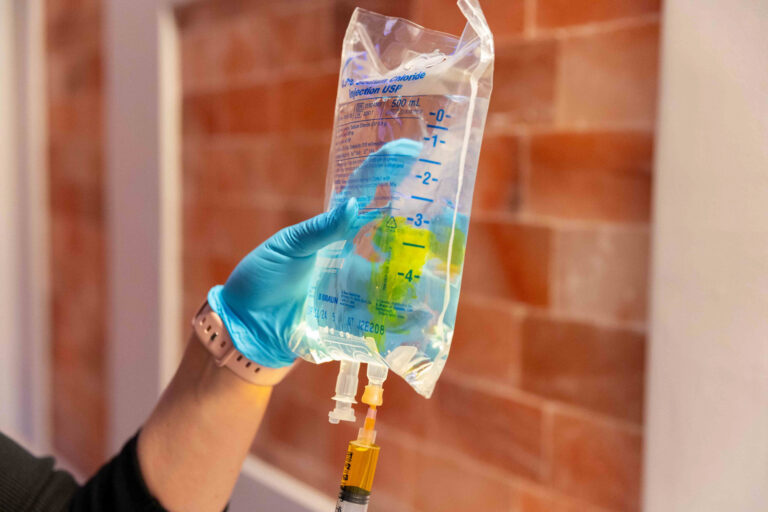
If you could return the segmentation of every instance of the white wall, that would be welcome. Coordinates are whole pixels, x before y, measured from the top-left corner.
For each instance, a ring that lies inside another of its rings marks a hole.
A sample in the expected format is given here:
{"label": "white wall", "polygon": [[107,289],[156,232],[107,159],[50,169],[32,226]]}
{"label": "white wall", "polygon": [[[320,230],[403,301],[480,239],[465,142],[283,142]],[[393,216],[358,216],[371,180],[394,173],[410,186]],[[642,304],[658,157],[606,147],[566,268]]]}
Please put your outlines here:
{"label": "white wall", "polygon": [[0,428],[15,435],[20,441],[35,449],[46,450],[49,438],[48,303],[48,210],[45,156],[46,143],[44,85],[43,21],[42,0],[0,0],[0,325],[2,329],[0,340]]}
{"label": "white wall", "polygon": [[0,287],[0,325],[4,326],[5,335],[0,338],[0,429],[15,432],[20,431],[20,415],[18,397],[16,392],[17,374],[18,345],[12,341],[18,339],[20,330],[16,322],[15,275],[18,261],[17,252],[13,249],[18,243],[16,202],[14,198],[17,184],[15,149],[16,139],[12,136],[15,123],[15,110],[13,106],[15,84],[13,79],[14,55],[13,4],[12,0],[0,0],[0,283],[7,283]]}
{"label": "white wall", "polygon": [[664,2],[661,97],[655,181],[651,331],[644,496],[645,512],[768,511],[768,0],[670,0]]}

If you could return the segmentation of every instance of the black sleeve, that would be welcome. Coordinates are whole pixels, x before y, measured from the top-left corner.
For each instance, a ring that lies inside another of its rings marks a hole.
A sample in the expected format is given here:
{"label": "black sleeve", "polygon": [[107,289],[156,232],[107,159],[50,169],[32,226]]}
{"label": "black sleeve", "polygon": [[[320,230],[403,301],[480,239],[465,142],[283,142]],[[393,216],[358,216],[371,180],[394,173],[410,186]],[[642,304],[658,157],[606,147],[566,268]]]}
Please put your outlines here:
{"label": "black sleeve", "polygon": [[37,458],[0,432],[0,511],[45,512],[58,512],[66,510],[71,498],[78,488],[74,479],[66,472],[54,470],[54,459],[50,457]]}
{"label": "black sleeve", "polygon": [[123,512],[167,512],[149,492],[140,471],[136,449],[137,435],[130,439],[119,454],[106,464],[84,486],[79,487],[71,475],[63,471],[54,470],[54,459],[50,457],[37,458],[0,432],[0,511],[37,512],[100,512],[104,511]]}
{"label": "black sleeve", "polygon": [[101,468],[84,486],[77,489],[71,498],[68,512],[98,512],[102,511],[123,512],[167,512],[150,493],[146,486],[141,473],[137,453],[137,444],[138,434],[135,434],[125,445],[119,454]]}

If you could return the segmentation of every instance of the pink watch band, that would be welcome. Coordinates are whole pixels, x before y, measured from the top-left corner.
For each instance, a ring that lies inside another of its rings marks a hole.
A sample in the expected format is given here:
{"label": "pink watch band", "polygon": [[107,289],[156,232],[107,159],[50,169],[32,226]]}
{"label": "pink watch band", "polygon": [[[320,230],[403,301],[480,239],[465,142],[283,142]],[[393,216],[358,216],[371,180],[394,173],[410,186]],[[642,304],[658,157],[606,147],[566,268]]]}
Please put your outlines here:
{"label": "pink watch band", "polygon": [[220,316],[210,308],[209,303],[205,301],[193,318],[192,325],[195,332],[201,342],[211,354],[219,367],[225,366],[241,378],[253,384],[263,386],[273,386],[280,382],[288,373],[292,369],[293,365],[281,368],[272,368],[260,365],[248,359],[237,350]]}

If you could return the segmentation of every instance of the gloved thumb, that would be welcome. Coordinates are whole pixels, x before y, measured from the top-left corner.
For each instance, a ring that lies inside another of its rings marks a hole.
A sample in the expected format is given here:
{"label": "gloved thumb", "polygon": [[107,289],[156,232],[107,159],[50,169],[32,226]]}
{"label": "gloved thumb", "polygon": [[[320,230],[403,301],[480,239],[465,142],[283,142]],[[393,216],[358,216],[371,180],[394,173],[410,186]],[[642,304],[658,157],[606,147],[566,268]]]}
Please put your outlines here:
{"label": "gloved thumb", "polygon": [[321,214],[295,225],[286,228],[277,233],[273,239],[273,249],[288,256],[295,257],[304,257],[312,255],[327,245],[343,238],[351,225],[358,212],[358,205],[355,198],[351,198],[331,211]]}

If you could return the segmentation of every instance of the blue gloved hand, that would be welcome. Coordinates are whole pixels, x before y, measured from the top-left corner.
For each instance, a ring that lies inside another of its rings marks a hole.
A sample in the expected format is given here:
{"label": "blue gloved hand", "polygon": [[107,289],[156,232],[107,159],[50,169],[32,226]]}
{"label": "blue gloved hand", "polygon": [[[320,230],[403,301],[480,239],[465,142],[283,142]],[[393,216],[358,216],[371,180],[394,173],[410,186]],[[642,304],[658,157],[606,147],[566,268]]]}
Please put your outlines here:
{"label": "blue gloved hand", "polygon": [[350,199],[335,209],[279,231],[247,255],[236,267],[224,285],[215,286],[209,291],[208,300],[211,307],[223,320],[237,349],[254,362],[269,367],[277,368],[290,365],[297,356],[289,347],[289,341],[299,323],[305,301],[317,251],[331,243],[345,238],[358,212],[356,199]]}

